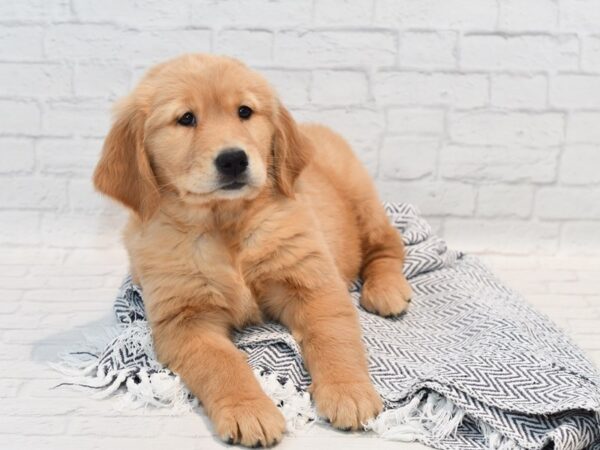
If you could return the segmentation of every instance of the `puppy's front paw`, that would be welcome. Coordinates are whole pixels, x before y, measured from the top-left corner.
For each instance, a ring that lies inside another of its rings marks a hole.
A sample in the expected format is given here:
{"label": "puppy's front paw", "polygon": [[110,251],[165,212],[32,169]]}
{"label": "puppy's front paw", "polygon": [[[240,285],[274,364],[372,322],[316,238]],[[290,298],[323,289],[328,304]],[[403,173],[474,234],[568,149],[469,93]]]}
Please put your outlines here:
{"label": "puppy's front paw", "polygon": [[406,279],[402,273],[388,272],[372,274],[365,282],[362,288],[360,303],[366,310],[384,317],[399,315],[406,310],[411,299],[412,295],[412,291]]}
{"label": "puppy's front paw", "polygon": [[332,424],[337,428],[344,430],[354,430],[361,429],[366,422],[380,413],[383,407],[381,399],[370,382],[358,382],[356,383],[343,383],[321,384],[313,388],[312,393],[319,414],[329,419]]}
{"label": "puppy's front paw", "polygon": [[280,441],[285,430],[285,421],[282,414],[269,398],[265,395],[264,397],[248,400],[239,400],[231,399],[227,406],[220,407],[213,413],[213,419],[217,433],[224,441],[233,444],[239,444],[249,447],[266,447],[274,445]]}

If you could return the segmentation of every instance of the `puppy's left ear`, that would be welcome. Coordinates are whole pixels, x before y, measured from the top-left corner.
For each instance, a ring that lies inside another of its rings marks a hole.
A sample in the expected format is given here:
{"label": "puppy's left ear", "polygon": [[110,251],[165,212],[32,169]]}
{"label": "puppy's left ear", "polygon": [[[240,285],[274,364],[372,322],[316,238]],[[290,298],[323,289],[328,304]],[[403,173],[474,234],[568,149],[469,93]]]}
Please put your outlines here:
{"label": "puppy's left ear", "polygon": [[273,162],[277,187],[282,194],[291,198],[294,198],[294,185],[297,178],[301,172],[311,159],[314,151],[311,143],[306,136],[303,135],[288,110],[279,103],[278,110],[275,123],[276,127],[273,152]]}

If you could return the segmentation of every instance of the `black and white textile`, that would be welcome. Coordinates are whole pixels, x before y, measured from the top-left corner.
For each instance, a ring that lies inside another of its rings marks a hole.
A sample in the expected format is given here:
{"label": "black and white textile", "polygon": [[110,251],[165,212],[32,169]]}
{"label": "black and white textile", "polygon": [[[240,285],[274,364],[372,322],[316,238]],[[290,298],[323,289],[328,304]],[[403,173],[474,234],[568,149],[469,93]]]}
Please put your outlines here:
{"label": "black and white textile", "polygon": [[[392,224],[402,232],[407,249],[405,272],[416,294],[407,313],[395,319],[382,318],[364,311],[358,304],[361,284],[357,282],[350,287],[351,296],[357,306],[369,359],[370,375],[385,402],[386,410],[366,427],[385,438],[407,441],[417,440],[439,449],[600,449],[600,374],[576,346],[552,323],[534,310],[475,258],[448,249],[441,239],[433,235],[428,224],[408,204],[385,204]],[[127,277],[117,297],[115,310],[120,326],[116,337],[98,351],[72,353],[61,368],[71,376],[71,383],[95,387],[104,395],[119,391],[132,401],[172,407],[193,401],[179,379],[155,360],[150,330],[145,319],[142,291]],[[298,346],[285,328],[276,323],[248,328],[234,336],[235,344],[245,352],[263,387],[281,407],[291,430],[316,417],[306,392],[310,379],[303,365]]]}

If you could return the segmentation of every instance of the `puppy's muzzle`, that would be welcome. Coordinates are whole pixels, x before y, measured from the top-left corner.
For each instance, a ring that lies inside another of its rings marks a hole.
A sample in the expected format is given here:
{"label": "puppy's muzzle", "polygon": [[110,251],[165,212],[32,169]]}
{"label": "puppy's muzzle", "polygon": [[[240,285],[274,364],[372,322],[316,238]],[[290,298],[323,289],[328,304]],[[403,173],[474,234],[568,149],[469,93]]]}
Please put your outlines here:
{"label": "puppy's muzzle", "polygon": [[230,149],[226,149],[219,153],[215,160],[215,164],[220,174],[230,178],[234,180],[239,178],[246,170],[249,164],[246,152],[237,148],[232,148]]}

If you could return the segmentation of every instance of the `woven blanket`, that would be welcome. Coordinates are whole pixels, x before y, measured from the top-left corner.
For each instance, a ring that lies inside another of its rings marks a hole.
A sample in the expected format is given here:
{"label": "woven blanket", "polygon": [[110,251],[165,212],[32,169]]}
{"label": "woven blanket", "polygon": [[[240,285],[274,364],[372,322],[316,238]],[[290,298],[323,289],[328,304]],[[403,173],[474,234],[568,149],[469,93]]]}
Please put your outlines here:
{"label": "woven blanket", "polygon": [[[385,412],[365,426],[384,438],[406,441],[417,440],[439,449],[600,449],[600,374],[576,346],[552,323],[533,309],[515,292],[508,288],[476,258],[448,249],[411,205],[386,203],[386,210],[394,226],[402,233],[408,251],[404,269],[415,292],[409,311],[398,318],[383,318],[364,311],[359,305],[361,284],[359,280],[350,287],[351,296],[358,309],[373,383],[385,402]],[[142,290],[127,277],[116,299],[115,310],[119,326],[115,336],[103,346],[94,350],[69,354],[59,368],[71,376],[67,383],[90,386],[103,395],[119,392],[130,401],[172,407],[193,402],[193,398],[175,375],[156,361],[149,327],[145,317]],[[299,348],[288,330],[274,322],[246,329],[233,335],[235,344],[248,355],[248,359],[264,389],[282,409],[290,431],[317,417],[306,391],[311,379],[304,367]]]}

